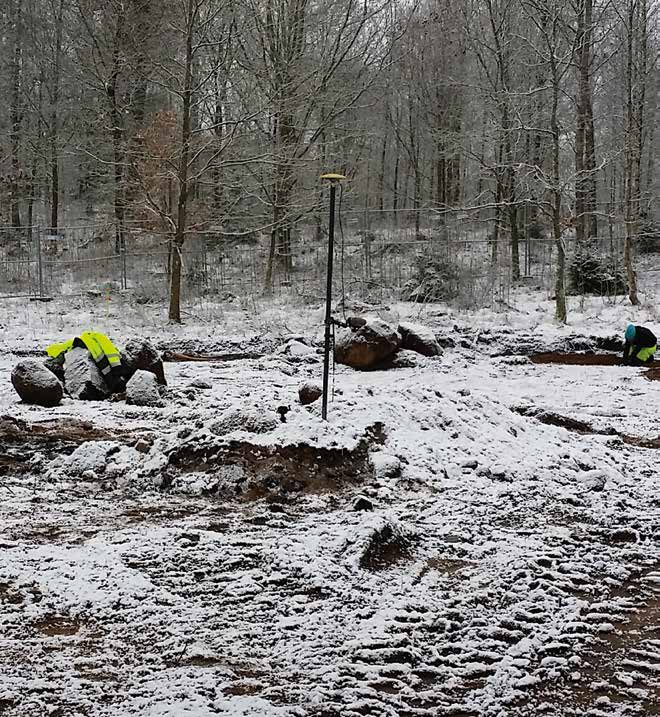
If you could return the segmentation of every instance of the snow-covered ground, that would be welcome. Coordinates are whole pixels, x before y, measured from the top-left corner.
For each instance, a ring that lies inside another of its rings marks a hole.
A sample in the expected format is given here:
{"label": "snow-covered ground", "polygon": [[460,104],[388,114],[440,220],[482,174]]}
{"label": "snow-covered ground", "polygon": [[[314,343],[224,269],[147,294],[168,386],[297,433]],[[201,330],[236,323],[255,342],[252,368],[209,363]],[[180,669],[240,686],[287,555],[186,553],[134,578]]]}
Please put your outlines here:
{"label": "snow-covered ground", "polygon": [[[551,324],[552,303],[531,296],[507,314],[458,315],[440,307],[391,306],[389,316],[421,319],[454,343],[441,358],[419,358],[415,367],[365,374],[336,366],[329,425],[320,421],[318,406],[298,406],[297,385],[322,375],[318,355],[295,344],[296,351],[273,352],[283,334],[303,332],[311,344],[320,333],[321,310],[285,314],[275,305],[257,319],[235,312],[220,326],[196,323],[162,330],[158,317],[118,306],[62,312],[55,304],[12,305],[2,318],[0,373],[0,488],[0,714],[10,717],[277,715],[321,717],[392,716],[658,715],[660,647],[659,452],[633,443],[659,437],[660,385],[632,368],[535,365],[517,354],[574,335],[619,335],[628,320],[658,326],[652,304],[633,315],[628,306],[594,301],[564,329]],[[25,351],[75,331],[82,324],[122,340],[137,332],[169,344],[261,347],[264,357],[218,364],[166,364],[170,390],[163,408],[142,408],[111,402],[83,404],[67,400],[56,410],[20,405],[8,379],[16,350]],[[280,491],[269,451],[287,455],[285,473],[300,454],[300,474],[309,473],[309,453],[295,453],[305,444],[322,457],[344,455],[348,467],[326,474],[323,482]],[[267,474],[265,497],[226,496],[235,478],[220,456],[229,443],[237,452],[250,445]],[[594,433],[576,433],[523,414],[532,410],[578,419],[593,426]],[[230,432],[236,407],[266,433]],[[268,423],[279,406],[290,406],[285,423]],[[370,469],[359,460],[368,440]]]}

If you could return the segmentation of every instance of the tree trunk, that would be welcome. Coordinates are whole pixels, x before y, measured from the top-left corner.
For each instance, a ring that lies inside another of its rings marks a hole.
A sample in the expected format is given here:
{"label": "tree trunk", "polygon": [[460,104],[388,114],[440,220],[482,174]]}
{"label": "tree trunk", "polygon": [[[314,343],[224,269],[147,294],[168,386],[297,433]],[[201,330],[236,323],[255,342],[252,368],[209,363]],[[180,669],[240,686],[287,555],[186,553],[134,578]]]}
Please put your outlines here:
{"label": "tree trunk", "polygon": [[[226,87],[227,79],[223,68],[223,76],[221,80],[218,76],[219,72],[216,71],[214,79],[215,103],[213,118],[214,126],[215,143],[218,151],[219,151],[224,140],[224,123],[225,117],[224,108],[224,104],[226,96]],[[217,220],[221,221],[224,207],[224,193],[221,174],[218,160],[213,162],[212,171],[212,183],[213,187],[212,191],[214,212]]]}
{"label": "tree trunk", "polygon": [[197,0],[186,0],[186,42],[184,72],[184,82],[182,94],[182,119],[180,138],[180,155],[178,163],[177,179],[179,186],[173,253],[172,271],[170,289],[170,300],[168,316],[170,321],[181,323],[181,252],[185,240],[189,192],[189,179],[192,126],[193,65],[194,59],[193,39],[196,25],[198,6]]}
{"label": "tree trunk", "polygon": [[396,153],[393,177],[392,204],[392,209],[394,213],[394,217],[395,225],[398,221],[398,216],[397,212],[398,208],[399,192],[399,178],[400,156],[398,142],[396,144]]}
{"label": "tree trunk", "polygon": [[495,196],[495,210],[494,221],[491,244],[491,268],[494,272],[498,261],[499,245],[499,240],[501,225],[501,218],[503,187],[503,182],[501,172],[501,168],[503,152],[502,140],[498,140],[496,155],[496,164],[495,179],[496,183]]}
{"label": "tree trunk", "polygon": [[383,211],[385,204],[384,200],[385,192],[385,174],[386,168],[387,146],[387,130],[385,127],[383,134],[381,149],[380,166],[378,181],[378,207],[380,212]]}
{"label": "tree trunk", "polygon": [[581,0],[578,10],[578,87],[575,146],[575,195],[576,239],[580,241],[596,236],[598,231],[597,218],[597,198],[593,109],[591,74],[592,52],[592,44],[593,0]]}
{"label": "tree trunk", "polygon": [[10,189],[10,210],[12,227],[21,227],[20,202],[21,172],[19,155],[21,127],[23,118],[21,103],[22,84],[23,40],[22,4],[23,0],[17,0],[15,11],[16,15],[13,23],[14,35],[14,45],[11,69],[11,88],[9,113],[10,125],[10,164],[11,168]]}
{"label": "tree trunk", "polygon": [[624,247],[624,262],[628,283],[628,293],[631,304],[639,305],[634,257],[634,245],[639,221],[641,198],[641,165],[643,144],[645,92],[647,79],[648,38],[647,33],[647,0],[628,0],[626,51],[626,83],[625,164],[624,172],[625,188],[625,217],[626,235]]}
{"label": "tree trunk", "polygon": [[50,220],[51,232],[56,235],[59,230],[59,200],[60,192],[59,169],[59,105],[63,24],[64,0],[59,1],[56,18],[54,60],[52,74],[51,97],[50,136],[51,191],[51,216]]}
{"label": "tree trunk", "polygon": [[557,251],[555,294],[556,305],[555,310],[556,319],[563,324],[567,322],[567,311],[565,287],[565,268],[566,260],[561,227],[561,203],[562,199],[560,169],[560,131],[558,121],[558,112],[560,81],[557,65],[554,42],[550,52],[551,77],[552,81],[552,95],[550,125],[552,140],[552,186],[551,190],[552,204],[552,218],[553,236]]}
{"label": "tree trunk", "polygon": [[124,234],[124,193],[123,188],[124,142],[124,122],[117,95],[119,76],[121,69],[121,45],[125,18],[123,10],[118,17],[114,35],[111,75],[106,87],[110,108],[110,117],[112,124],[112,130],[114,193],[115,234],[115,253],[119,254],[123,246]]}
{"label": "tree trunk", "polygon": [[579,71],[575,140],[575,221],[576,241],[581,244],[585,238],[585,170],[584,165],[585,129],[586,113],[585,106],[588,90],[588,66],[585,70],[585,64],[588,60],[588,56],[585,52],[586,41],[585,30],[585,6],[586,0],[580,0],[577,17],[578,53],[578,73]]}

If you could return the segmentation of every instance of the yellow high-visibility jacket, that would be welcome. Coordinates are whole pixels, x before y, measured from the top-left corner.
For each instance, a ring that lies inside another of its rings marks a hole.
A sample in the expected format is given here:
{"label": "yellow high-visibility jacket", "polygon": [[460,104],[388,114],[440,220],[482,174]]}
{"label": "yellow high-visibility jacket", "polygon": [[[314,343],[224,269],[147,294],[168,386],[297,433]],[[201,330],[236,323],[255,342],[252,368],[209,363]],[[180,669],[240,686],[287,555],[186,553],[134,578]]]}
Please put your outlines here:
{"label": "yellow high-visibility jacket", "polygon": [[49,357],[56,358],[67,352],[76,346],[84,346],[88,351],[105,379],[108,380],[112,374],[119,375],[121,371],[121,356],[118,350],[106,335],[99,332],[84,332],[77,337],[63,342],[50,344],[45,350]]}

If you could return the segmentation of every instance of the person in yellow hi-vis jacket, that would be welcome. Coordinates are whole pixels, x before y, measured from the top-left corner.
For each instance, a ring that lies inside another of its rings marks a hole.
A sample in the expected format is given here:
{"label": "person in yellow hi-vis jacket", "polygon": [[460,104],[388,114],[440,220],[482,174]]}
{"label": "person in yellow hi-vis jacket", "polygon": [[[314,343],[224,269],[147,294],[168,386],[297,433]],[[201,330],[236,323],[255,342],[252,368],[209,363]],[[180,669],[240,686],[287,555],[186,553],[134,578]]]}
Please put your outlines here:
{"label": "person in yellow hi-vis jacket", "polygon": [[126,374],[119,351],[107,336],[99,332],[86,331],[72,339],[50,345],[45,349],[49,357],[58,363],[63,364],[65,355],[71,349],[79,347],[87,349],[103,377],[109,389],[114,393],[119,393],[125,391],[126,379]]}

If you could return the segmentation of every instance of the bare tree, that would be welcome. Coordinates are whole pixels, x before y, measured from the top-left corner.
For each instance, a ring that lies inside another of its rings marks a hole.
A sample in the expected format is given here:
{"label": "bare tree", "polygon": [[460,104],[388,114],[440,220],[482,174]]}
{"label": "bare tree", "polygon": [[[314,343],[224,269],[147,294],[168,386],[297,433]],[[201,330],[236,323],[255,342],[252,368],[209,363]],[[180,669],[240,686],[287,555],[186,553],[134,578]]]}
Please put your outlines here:
{"label": "bare tree", "polygon": [[242,40],[243,62],[250,70],[257,83],[258,94],[269,108],[268,132],[270,136],[270,181],[261,188],[272,211],[271,234],[265,283],[266,290],[271,291],[276,256],[280,257],[284,270],[291,269],[288,241],[291,228],[301,216],[314,207],[316,198],[314,194],[308,206],[303,205],[293,196],[304,168],[315,165],[313,149],[320,140],[329,141],[328,132],[341,117],[350,110],[371,86],[387,59],[386,24],[378,22],[389,4],[383,0],[333,0],[320,6],[305,0],[248,0],[255,31],[252,38]]}
{"label": "bare tree", "polygon": [[626,0],[625,15],[623,21],[626,52],[625,90],[626,94],[624,140],[625,153],[624,172],[624,206],[626,233],[624,249],[624,261],[627,275],[629,299],[634,306],[639,303],[634,257],[634,243],[638,230],[641,207],[642,182],[641,177],[645,130],[646,93],[648,81],[649,54],[648,19],[649,8],[647,0]]}
{"label": "bare tree", "polygon": [[10,57],[10,69],[9,120],[10,126],[9,137],[11,173],[9,179],[9,186],[11,222],[14,227],[21,227],[20,203],[22,171],[20,157],[20,148],[21,134],[24,112],[24,106],[22,94],[23,86],[23,53],[24,29],[24,0],[12,0],[9,4],[9,13],[11,20],[11,29],[12,45]]}
{"label": "bare tree", "polygon": [[535,49],[539,63],[545,68],[545,88],[550,97],[550,107],[548,119],[551,157],[551,168],[545,179],[549,199],[545,208],[551,218],[553,237],[557,254],[555,283],[556,319],[562,323],[567,321],[566,289],[565,285],[566,251],[563,240],[562,213],[562,201],[565,188],[569,183],[562,177],[561,150],[560,99],[565,90],[564,83],[567,74],[572,66],[575,49],[575,39],[571,40],[567,36],[566,30],[567,26],[563,12],[565,8],[562,0],[522,0],[528,19],[536,29],[536,37],[532,36],[529,44]]}
{"label": "bare tree", "polygon": [[595,143],[593,108],[592,66],[593,48],[593,0],[579,0],[576,10],[577,16],[577,55],[578,87],[576,107],[575,156],[575,224],[577,241],[582,241],[587,238],[598,236],[598,225],[596,209],[597,201]]}
{"label": "bare tree", "polygon": [[520,270],[517,186],[518,147],[521,137],[515,119],[516,110],[513,105],[515,90],[512,70],[519,47],[514,44],[519,36],[512,30],[519,21],[520,4],[507,0],[485,0],[472,8],[471,13],[465,19],[469,34],[471,46],[478,61],[499,119],[499,125],[493,155],[496,161],[493,171],[496,181],[497,207],[495,217],[495,234],[500,233],[500,211],[505,210],[508,221],[511,250],[512,276],[515,282],[520,279]]}

